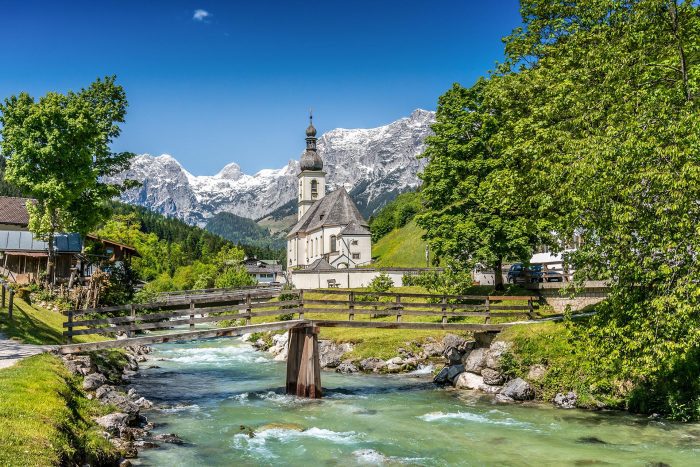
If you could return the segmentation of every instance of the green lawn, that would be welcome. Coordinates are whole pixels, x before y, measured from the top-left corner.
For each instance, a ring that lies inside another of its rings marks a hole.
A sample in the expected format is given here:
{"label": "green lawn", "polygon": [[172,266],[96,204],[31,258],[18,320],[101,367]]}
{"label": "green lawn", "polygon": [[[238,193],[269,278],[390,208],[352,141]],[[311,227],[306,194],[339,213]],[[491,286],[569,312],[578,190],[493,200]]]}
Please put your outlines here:
{"label": "green lawn", "polygon": [[[66,319],[62,314],[36,306],[32,306],[15,296],[13,314],[14,319],[10,320],[6,308],[0,309],[0,332],[9,337],[17,339],[25,343],[36,344],[65,344],[65,339],[62,334],[65,329],[63,325]],[[78,343],[98,341],[106,338],[96,335],[87,335],[85,336],[76,336],[73,341]]]}
{"label": "green lawn", "polygon": [[11,368],[0,370],[0,466],[13,466],[82,465],[87,462],[93,465],[112,465],[119,457],[110,443],[100,435],[98,430],[91,421],[91,417],[106,414],[109,408],[85,398],[77,387],[79,380],[69,374],[58,357],[47,354],[42,354],[23,360]]}
{"label": "green lawn", "polygon": [[421,237],[424,231],[416,224],[415,220],[411,220],[408,224],[401,228],[393,230],[382,238],[372,246],[372,254],[377,260],[372,264],[372,267],[426,267],[425,249],[426,244]]}

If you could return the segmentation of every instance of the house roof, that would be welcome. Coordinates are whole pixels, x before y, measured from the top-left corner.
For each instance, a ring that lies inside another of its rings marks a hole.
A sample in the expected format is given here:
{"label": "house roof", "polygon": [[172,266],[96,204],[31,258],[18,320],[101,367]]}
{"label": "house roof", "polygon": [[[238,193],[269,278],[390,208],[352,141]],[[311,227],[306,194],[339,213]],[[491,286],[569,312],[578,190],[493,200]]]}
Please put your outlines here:
{"label": "house roof", "polygon": [[327,271],[336,270],[336,268],[331,265],[325,258],[321,258],[316,260],[308,266],[305,270],[308,271]]}
{"label": "house roof", "polygon": [[[38,239],[29,231],[0,231],[0,251],[17,253],[22,252],[44,252],[48,251],[48,243]],[[55,250],[59,253],[78,253],[82,251],[82,239],[80,235],[76,233],[71,233],[67,234],[57,234],[54,236]]]}
{"label": "house roof", "polygon": [[101,238],[94,234],[86,234],[86,238],[102,243],[104,245],[112,245],[130,251],[132,255],[140,257],[141,256],[138,252],[135,247],[118,242],[103,238]]}
{"label": "house roof", "polygon": [[368,228],[368,224],[362,216],[347,192],[343,187],[315,202],[291,230],[287,237],[291,237],[299,233],[305,233],[314,231],[323,227],[336,226],[343,226],[353,223]]}
{"label": "house roof", "polygon": [[280,265],[265,266],[265,265],[261,266],[251,265],[245,265],[246,269],[248,273],[282,273],[282,266]]}
{"label": "house roof", "polygon": [[346,235],[344,236],[363,235],[371,235],[369,229],[355,222],[352,222],[345,227],[340,233],[341,236]]}
{"label": "house roof", "polygon": [[29,217],[26,205],[28,201],[32,201],[32,198],[12,197],[1,196],[0,199],[0,224],[7,224],[21,226],[27,226],[29,222]]}

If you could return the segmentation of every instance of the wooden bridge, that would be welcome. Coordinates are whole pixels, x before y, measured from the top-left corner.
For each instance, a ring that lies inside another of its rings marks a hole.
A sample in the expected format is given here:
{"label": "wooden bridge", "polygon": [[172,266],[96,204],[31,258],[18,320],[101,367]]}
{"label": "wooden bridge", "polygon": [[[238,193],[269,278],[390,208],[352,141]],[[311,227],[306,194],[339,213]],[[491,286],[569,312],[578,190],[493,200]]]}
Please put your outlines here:
{"label": "wooden bridge", "polygon": [[[290,334],[287,368],[287,393],[304,397],[321,398],[320,367],[318,349],[318,335],[320,327],[342,327],[388,329],[450,330],[454,331],[499,332],[507,326],[536,321],[535,303],[539,298],[530,296],[493,296],[358,292],[349,290],[298,290],[284,291],[268,288],[212,290],[206,293],[170,294],[151,303],[67,311],[64,325],[67,344],[59,347],[58,351],[65,354],[111,348],[247,334],[256,332],[288,330]],[[116,337],[108,340],[86,343],[73,343],[73,337],[94,334]],[[127,338],[116,338],[117,334],[125,334]],[[135,335],[144,332],[150,335]]]}

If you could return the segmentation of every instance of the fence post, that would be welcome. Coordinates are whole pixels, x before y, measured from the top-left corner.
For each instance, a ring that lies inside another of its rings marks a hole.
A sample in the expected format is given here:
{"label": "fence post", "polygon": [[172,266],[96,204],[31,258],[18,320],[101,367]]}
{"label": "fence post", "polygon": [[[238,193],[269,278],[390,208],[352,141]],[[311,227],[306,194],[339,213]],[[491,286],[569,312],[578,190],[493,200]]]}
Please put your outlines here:
{"label": "fence post", "polygon": [[401,303],[401,297],[402,296],[398,295],[396,297],[396,308],[397,312],[396,319],[397,322],[401,322],[401,308],[402,310]]}
{"label": "fence post", "polygon": [[4,308],[6,305],[6,289],[7,285],[4,281],[2,284],[2,307]]}
{"label": "fence post", "polygon": [[11,320],[13,316],[13,312],[14,294],[15,294],[14,289],[11,288],[9,292],[9,302],[8,311],[9,317]]}
{"label": "fence post", "polygon": [[442,311],[442,324],[447,324],[447,317],[446,312],[447,308],[446,306],[447,300],[446,296],[443,296],[442,299],[441,303],[443,304],[441,311]]}
{"label": "fence post", "polygon": [[354,291],[350,291],[349,294],[349,306],[350,312],[348,317],[349,321],[353,321],[354,319],[354,306],[355,296]]}
{"label": "fence post", "polygon": [[251,302],[251,294],[247,292],[246,297],[246,312],[248,316],[246,318],[246,325],[250,325],[251,323],[251,319],[250,314],[252,313]]}
{"label": "fence post", "polygon": [[[131,319],[130,324],[133,328],[135,325],[135,318],[136,314],[135,310],[135,306],[134,304],[130,304],[130,315]],[[129,330],[131,331],[127,331],[127,336],[131,338],[132,337],[134,337],[134,331]]]}
{"label": "fence post", "polygon": [[72,309],[68,311],[68,316],[67,339],[67,343],[70,344],[72,343],[73,327],[73,311]]}
{"label": "fence post", "polygon": [[534,309],[532,297],[529,297],[528,300],[528,316],[530,320],[533,320],[534,318]]}
{"label": "fence post", "polygon": [[490,322],[490,298],[491,297],[487,296],[485,301],[486,311],[485,324],[489,324]]}
{"label": "fence post", "polygon": [[189,321],[189,328],[191,331],[194,330],[195,325],[194,320],[195,314],[194,309],[195,311],[195,306],[194,299],[190,297],[190,302],[189,306],[190,310]]}
{"label": "fence post", "polygon": [[300,288],[299,295],[299,302],[300,300],[299,309],[299,319],[302,320],[304,319],[304,290]]}

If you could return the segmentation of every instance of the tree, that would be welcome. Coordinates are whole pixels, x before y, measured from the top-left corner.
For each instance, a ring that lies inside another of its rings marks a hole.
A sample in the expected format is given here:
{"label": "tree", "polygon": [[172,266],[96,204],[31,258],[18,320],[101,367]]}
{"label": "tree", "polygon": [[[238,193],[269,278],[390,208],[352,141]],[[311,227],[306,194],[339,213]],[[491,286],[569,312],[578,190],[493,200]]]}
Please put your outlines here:
{"label": "tree", "polygon": [[7,98],[0,107],[0,122],[3,126],[0,147],[7,161],[5,178],[37,201],[28,205],[31,232],[48,242],[49,254],[46,277],[53,278],[54,250],[54,234],[61,232],[87,233],[108,215],[108,201],[128,187],[132,183],[117,184],[109,182],[104,178],[125,170],[134,154],[127,152],[113,153],[109,145],[120,133],[119,123],[124,123],[127,103],[123,88],[116,84],[114,76],[96,81],[82,91],[63,94],[50,92],[36,101],[26,93]]}
{"label": "tree", "polygon": [[417,216],[417,223],[426,230],[425,236],[433,252],[458,270],[469,270],[479,263],[491,266],[495,272],[495,285],[497,289],[503,289],[502,266],[505,260],[528,261],[535,246],[549,238],[549,217],[538,216],[544,201],[536,187],[536,179],[532,178],[530,160],[517,150],[508,134],[509,115],[518,110],[517,100],[512,98],[513,92],[502,78],[494,77],[489,80],[482,79],[469,89],[456,84],[439,99],[436,122],[432,127],[435,135],[427,138],[427,148],[423,155],[429,161],[422,175],[423,185],[421,193],[425,203],[425,210]]}
{"label": "tree", "polygon": [[700,7],[697,2],[672,0],[590,0],[541,2],[530,0],[522,1],[523,26],[506,39],[507,60],[503,74],[513,87],[528,86],[536,90],[525,103],[524,110],[508,118],[515,149],[528,154],[541,182],[564,209],[557,211],[555,230],[566,236],[579,232],[584,244],[568,257],[580,278],[605,278],[612,289],[608,299],[597,308],[598,314],[581,330],[580,339],[587,344],[592,358],[599,367],[640,388],[631,404],[640,410],[663,412],[682,418],[700,418],[700,377],[696,360],[700,346],[700,285],[697,281],[700,213]]}

